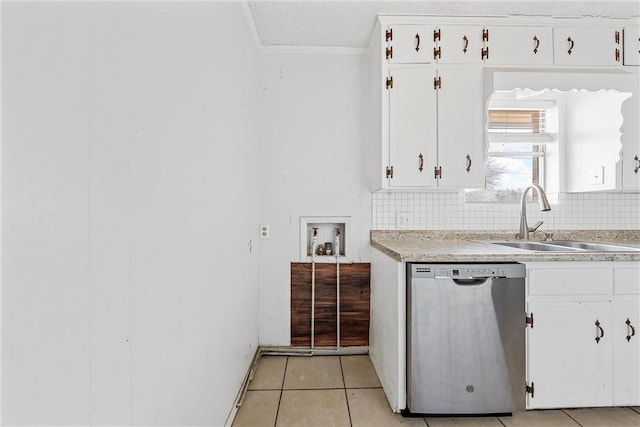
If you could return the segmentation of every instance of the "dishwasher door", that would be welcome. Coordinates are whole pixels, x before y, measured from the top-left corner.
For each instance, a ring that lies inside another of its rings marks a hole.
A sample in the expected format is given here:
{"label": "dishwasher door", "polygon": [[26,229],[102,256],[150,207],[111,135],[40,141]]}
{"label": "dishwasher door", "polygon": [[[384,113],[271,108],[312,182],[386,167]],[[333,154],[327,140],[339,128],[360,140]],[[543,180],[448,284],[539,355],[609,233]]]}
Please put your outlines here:
{"label": "dishwasher door", "polygon": [[525,266],[521,264],[476,264],[470,265],[448,264],[408,264],[407,299],[407,412],[411,414],[449,415],[462,414],[506,414],[525,409]]}

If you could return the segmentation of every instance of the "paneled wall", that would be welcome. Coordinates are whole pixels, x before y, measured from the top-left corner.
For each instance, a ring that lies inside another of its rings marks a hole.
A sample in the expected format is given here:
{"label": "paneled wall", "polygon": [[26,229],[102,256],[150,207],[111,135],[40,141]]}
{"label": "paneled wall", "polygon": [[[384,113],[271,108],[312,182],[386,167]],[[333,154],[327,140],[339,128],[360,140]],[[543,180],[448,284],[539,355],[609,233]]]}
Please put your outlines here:
{"label": "paneled wall", "polygon": [[258,260],[256,247],[258,206],[257,139],[257,50],[239,2],[2,2],[2,425],[223,425],[234,404],[235,398],[258,344]]}

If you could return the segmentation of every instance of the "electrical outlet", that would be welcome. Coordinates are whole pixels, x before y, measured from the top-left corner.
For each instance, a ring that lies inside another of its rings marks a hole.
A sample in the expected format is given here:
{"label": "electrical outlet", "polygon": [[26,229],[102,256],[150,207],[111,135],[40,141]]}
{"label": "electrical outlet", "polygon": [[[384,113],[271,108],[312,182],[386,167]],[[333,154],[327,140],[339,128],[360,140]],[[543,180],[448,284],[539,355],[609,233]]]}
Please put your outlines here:
{"label": "electrical outlet", "polygon": [[396,215],[396,227],[403,229],[408,229],[412,227],[413,225],[413,214],[409,212],[397,212]]}
{"label": "electrical outlet", "polygon": [[268,239],[270,236],[270,226],[267,224],[261,224],[260,227],[260,238],[263,239]]}
{"label": "electrical outlet", "polygon": [[588,170],[587,172],[589,179],[590,186],[591,185],[600,185],[604,183],[604,167],[596,167]]}

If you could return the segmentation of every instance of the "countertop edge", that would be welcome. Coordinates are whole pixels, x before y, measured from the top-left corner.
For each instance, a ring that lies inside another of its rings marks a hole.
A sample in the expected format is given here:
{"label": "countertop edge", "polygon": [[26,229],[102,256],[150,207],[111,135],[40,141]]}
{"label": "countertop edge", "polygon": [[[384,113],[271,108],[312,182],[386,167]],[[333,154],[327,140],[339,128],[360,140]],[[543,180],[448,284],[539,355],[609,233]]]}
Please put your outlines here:
{"label": "countertop edge", "polygon": [[[520,262],[605,261],[640,261],[640,252],[538,252],[515,248],[492,245],[487,241],[494,240],[516,240],[505,238],[505,235],[515,235],[511,232],[491,232],[473,231],[469,232],[453,231],[444,231],[428,232],[423,231],[379,232],[372,229],[370,245],[398,262]],[[599,231],[563,230],[561,239],[605,242],[613,244],[637,244],[640,239],[640,230],[609,230]]]}

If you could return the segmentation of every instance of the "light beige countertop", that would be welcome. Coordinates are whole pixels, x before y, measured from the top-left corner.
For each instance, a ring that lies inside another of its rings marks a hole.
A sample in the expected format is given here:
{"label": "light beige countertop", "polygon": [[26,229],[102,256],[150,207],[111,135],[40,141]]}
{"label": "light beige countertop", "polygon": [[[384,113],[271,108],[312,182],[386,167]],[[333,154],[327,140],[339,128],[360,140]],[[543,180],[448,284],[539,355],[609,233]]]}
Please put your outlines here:
{"label": "light beige countertop", "polygon": [[[491,244],[490,241],[515,241],[516,232],[512,231],[432,231],[404,230],[395,231],[372,230],[370,234],[371,245],[399,262],[495,262],[518,261],[640,261],[640,252],[587,252],[573,251],[569,249],[565,252],[539,252]],[[549,231],[545,230],[546,233],[553,233],[553,241],[568,240],[586,242],[595,242],[640,247],[640,230],[563,230]],[[541,231],[531,234],[531,241],[543,241],[546,236]]]}

